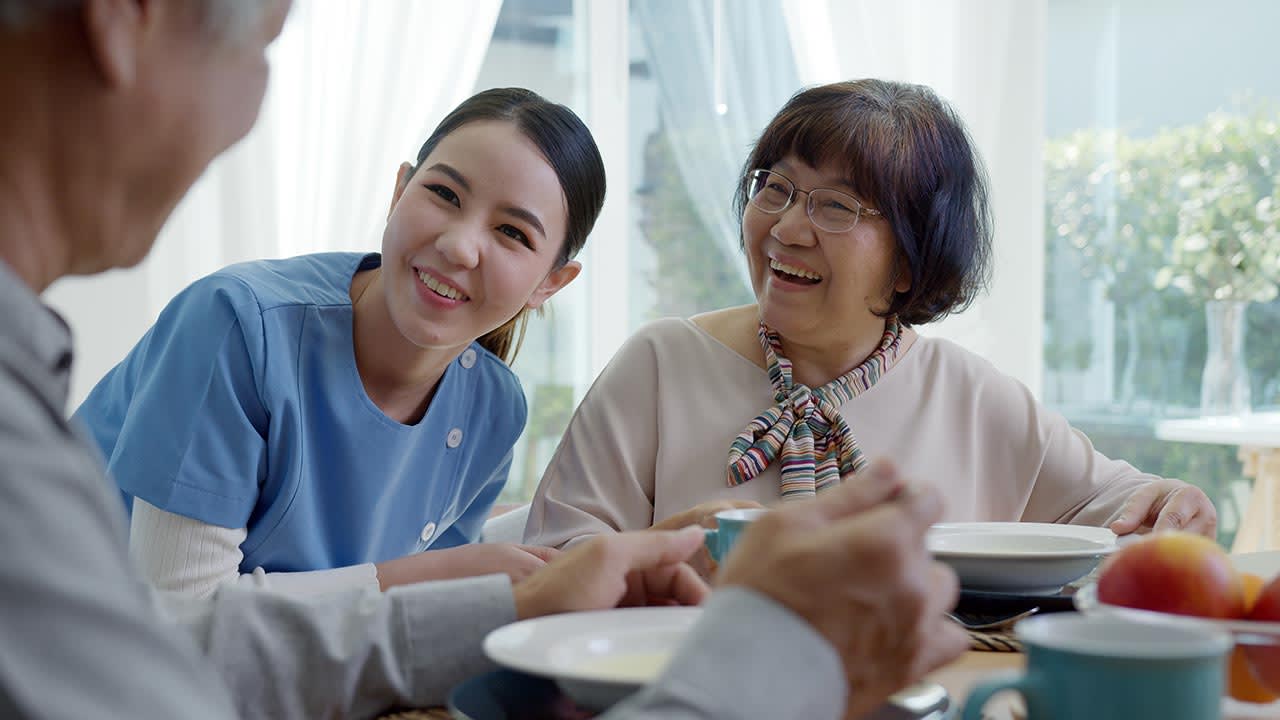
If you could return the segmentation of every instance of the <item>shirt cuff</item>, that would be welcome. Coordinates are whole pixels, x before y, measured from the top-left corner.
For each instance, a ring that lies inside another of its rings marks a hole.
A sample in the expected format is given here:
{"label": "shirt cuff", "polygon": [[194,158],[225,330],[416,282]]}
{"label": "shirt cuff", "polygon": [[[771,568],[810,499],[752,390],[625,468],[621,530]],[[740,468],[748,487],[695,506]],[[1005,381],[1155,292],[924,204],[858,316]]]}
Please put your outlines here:
{"label": "shirt cuff", "polygon": [[802,618],[762,594],[742,588],[726,588],[716,592],[704,605],[702,615],[659,680],[637,698],[639,709],[650,703],[682,717],[686,710],[692,716],[715,718],[758,718],[801,717],[809,719],[840,718],[845,711],[848,689],[843,664],[835,649]]}
{"label": "shirt cuff", "polygon": [[400,657],[407,658],[406,667],[410,668],[413,700],[420,705],[442,705],[450,689],[467,678],[495,667],[483,654],[482,643],[488,632],[517,620],[511,581],[505,573],[486,576],[428,582],[392,588],[385,593],[392,602],[398,630],[397,642],[402,644]]}
{"label": "shirt cuff", "polygon": [[375,592],[380,589],[375,565],[368,563],[326,570],[302,572],[280,572],[266,573],[260,566],[251,573],[239,576],[238,581],[242,586],[247,585],[259,588],[288,594],[295,597],[312,597],[352,589],[361,589]]}

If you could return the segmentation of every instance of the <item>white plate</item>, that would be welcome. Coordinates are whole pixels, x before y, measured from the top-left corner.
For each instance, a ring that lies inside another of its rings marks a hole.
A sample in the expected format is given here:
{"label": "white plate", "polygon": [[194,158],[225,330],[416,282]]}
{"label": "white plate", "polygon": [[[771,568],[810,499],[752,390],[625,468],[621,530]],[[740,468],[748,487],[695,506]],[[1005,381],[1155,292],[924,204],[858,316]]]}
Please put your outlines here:
{"label": "white plate", "polygon": [[1076,606],[1081,613],[1112,616],[1143,623],[1198,628],[1206,628],[1230,632],[1237,644],[1258,645],[1280,645],[1280,622],[1269,622],[1242,620],[1220,620],[1125,607],[1103,603],[1098,600],[1096,583],[1080,589],[1073,598]]}
{"label": "white plate", "polygon": [[605,709],[635,691],[658,675],[700,613],[701,608],[679,607],[656,607],[652,608],[629,608],[555,615],[513,623],[492,631],[484,640],[483,649],[487,656],[500,665],[527,673],[554,679],[564,692],[585,708],[596,711]]}
{"label": "white plate", "polygon": [[[563,614],[512,623],[490,632],[482,646],[488,658],[505,667],[554,680],[564,693],[585,709],[601,712],[655,679],[699,616],[701,608],[677,607],[633,608]],[[892,720],[944,717],[951,703],[946,689],[935,683],[925,682],[908,687],[890,697],[889,702],[872,712],[866,720]]]}
{"label": "white plate", "polygon": [[1231,559],[1237,570],[1252,573],[1261,577],[1265,580],[1269,580],[1280,574],[1280,551],[1256,552],[1232,554]]}
{"label": "white plate", "polygon": [[1116,536],[1109,529],[1089,526],[1040,523],[999,522],[938,523],[929,530],[926,543],[934,558],[954,568],[964,589],[1031,594],[1053,594],[1063,586],[1089,574],[1103,557],[1116,549]]}

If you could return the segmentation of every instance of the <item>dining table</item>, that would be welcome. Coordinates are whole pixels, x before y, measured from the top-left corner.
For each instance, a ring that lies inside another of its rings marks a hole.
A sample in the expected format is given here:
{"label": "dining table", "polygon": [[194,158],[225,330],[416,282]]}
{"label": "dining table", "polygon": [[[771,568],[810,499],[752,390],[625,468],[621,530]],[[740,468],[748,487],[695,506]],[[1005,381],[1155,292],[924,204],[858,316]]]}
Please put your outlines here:
{"label": "dining table", "polygon": [[[945,687],[955,703],[960,704],[974,685],[998,673],[1018,671],[1024,667],[1024,655],[1016,652],[1002,652],[968,651],[956,660],[930,674],[927,679]],[[995,697],[988,705],[983,720],[1019,720],[1023,717],[1021,701],[1015,696],[1007,693]],[[442,707],[397,711],[383,716],[380,720],[452,720],[449,711]]]}
{"label": "dining table", "polygon": [[[955,707],[961,708],[971,689],[979,683],[1000,675],[1019,672],[1025,668],[1025,656],[1020,652],[995,652],[971,650],[950,663],[929,674],[926,679],[940,684],[947,689]],[[983,720],[1027,720],[1021,698],[1011,691],[995,695],[983,710]],[[1280,702],[1267,705],[1257,705],[1225,700],[1222,720],[1259,720],[1280,717]],[[384,716],[379,720],[452,720],[450,713],[442,707],[395,711]],[[960,713],[957,709],[950,717],[958,720]]]}

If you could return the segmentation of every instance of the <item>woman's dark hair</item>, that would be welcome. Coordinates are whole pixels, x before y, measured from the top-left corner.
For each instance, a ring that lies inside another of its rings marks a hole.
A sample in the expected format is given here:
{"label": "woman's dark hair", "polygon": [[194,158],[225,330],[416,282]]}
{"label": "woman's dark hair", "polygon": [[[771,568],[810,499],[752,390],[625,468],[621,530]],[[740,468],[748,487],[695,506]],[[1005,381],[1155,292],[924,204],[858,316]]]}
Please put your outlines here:
{"label": "woman's dark hair", "polygon": [[[482,91],[463,102],[441,121],[419,150],[413,172],[417,171],[442,139],[462,126],[476,121],[497,120],[512,123],[534,144],[556,173],[567,204],[566,234],[553,268],[559,268],[575,256],[583,246],[602,208],[606,189],[604,164],[591,133],[574,112],[565,106],[551,102],[534,92],[523,88],[502,88]],[[481,345],[509,364],[513,361],[523,340],[528,320],[527,310],[523,310],[507,322],[479,339]]]}
{"label": "woman's dark hair", "polygon": [[747,161],[734,201],[740,219],[748,201],[748,172],[758,168],[768,169],[790,154],[815,168],[839,167],[858,198],[880,212],[888,222],[912,282],[909,291],[895,294],[884,316],[897,315],[904,325],[924,324],[966,308],[988,283],[992,227],[984,172],[967,131],[952,108],[925,86],[869,79],[812,87],[794,95],[764,130]]}

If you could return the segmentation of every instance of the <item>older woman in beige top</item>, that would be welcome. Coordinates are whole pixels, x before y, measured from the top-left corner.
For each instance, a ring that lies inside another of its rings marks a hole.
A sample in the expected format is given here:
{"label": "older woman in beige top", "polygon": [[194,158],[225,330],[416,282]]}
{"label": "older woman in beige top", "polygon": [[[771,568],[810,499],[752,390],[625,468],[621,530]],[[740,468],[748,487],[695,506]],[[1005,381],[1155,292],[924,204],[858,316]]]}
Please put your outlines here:
{"label": "older woman in beige top", "polygon": [[742,213],[742,240],[756,304],[649,324],[628,341],[585,396],[535,494],[524,540],[557,547],[595,533],[696,522],[725,504],[771,503],[816,494],[854,477],[872,456],[893,457],[907,476],[935,483],[947,499],[945,521],[1032,521],[1105,525],[1122,535],[1143,527],[1180,528],[1211,535],[1216,528],[1216,510],[1202,491],[1184,482],[1152,476],[1097,452],[1082,433],[985,360],[945,340],[918,336],[913,328],[965,308],[985,283],[991,224],[982,171],[966,131],[952,110],[926,87],[864,79],[809,89],[794,96],[766,128],[750,156],[736,197]]}

